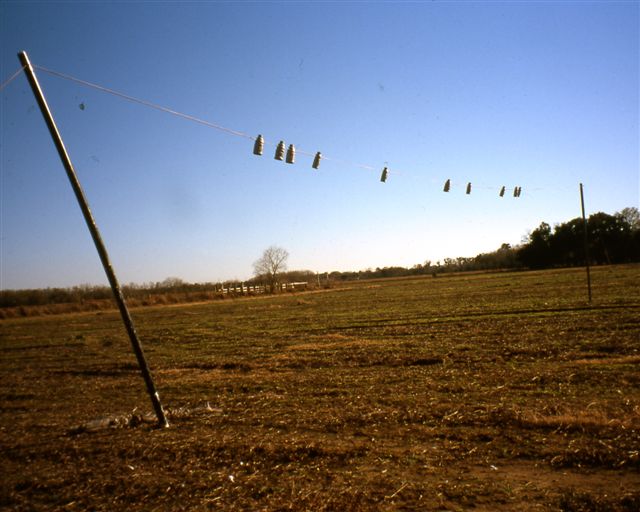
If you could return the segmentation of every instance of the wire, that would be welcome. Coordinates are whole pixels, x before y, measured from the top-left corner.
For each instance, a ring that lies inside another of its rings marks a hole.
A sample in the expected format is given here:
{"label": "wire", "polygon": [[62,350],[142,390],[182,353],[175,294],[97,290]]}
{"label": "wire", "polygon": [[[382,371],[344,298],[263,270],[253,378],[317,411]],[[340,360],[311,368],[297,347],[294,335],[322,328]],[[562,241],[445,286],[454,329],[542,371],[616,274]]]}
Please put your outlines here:
{"label": "wire", "polygon": [[24,70],[25,66],[22,66],[9,78],[4,82],[0,85],[0,92],[5,87],[12,81]]}
{"label": "wire", "polygon": [[[201,119],[191,115],[187,114],[138,98],[129,95],[103,86],[80,79],[67,74],[46,68],[35,64],[33,67],[44,72],[109,94],[167,113],[231,134],[237,136],[249,139],[255,141],[257,137]],[[322,160],[346,164],[366,170],[375,171],[379,169],[372,166],[327,156],[323,153]],[[316,153],[303,150],[296,147],[296,152],[307,156],[314,157]],[[398,171],[392,172],[390,170],[389,174],[400,174]],[[265,143],[274,143],[265,138]]]}
{"label": "wire", "polygon": [[256,138],[242,132],[228,128],[222,126],[163,106],[144,100],[83,80],[55,71],[39,66],[33,66],[37,69],[55,76],[69,80],[122,98],[132,102],[136,103],[164,112],[222,131],[234,135],[252,140]]}
{"label": "wire", "polygon": [[[86,86],[111,95],[163,112],[224,132],[236,136],[255,141],[257,137],[248,134],[240,131],[225,127],[220,125],[191,115],[145,100],[84,80],[74,77],[70,75],[46,68],[42,66],[34,65],[33,67],[48,74]],[[327,156],[322,154],[322,161],[331,161],[347,165],[369,171],[379,171],[382,166],[380,168],[365,164]],[[0,91],[19,75],[25,67],[21,67],[8,79],[0,86]],[[389,169],[388,174],[408,176],[412,176],[412,174]],[[493,187],[482,184],[478,184],[473,187],[488,190],[499,189],[500,187]],[[312,157],[315,157],[315,152],[310,152],[296,148],[297,153]],[[276,144],[271,141],[264,139],[265,143]],[[433,179],[431,181],[435,183],[438,181]],[[385,167],[389,167],[385,162]]]}

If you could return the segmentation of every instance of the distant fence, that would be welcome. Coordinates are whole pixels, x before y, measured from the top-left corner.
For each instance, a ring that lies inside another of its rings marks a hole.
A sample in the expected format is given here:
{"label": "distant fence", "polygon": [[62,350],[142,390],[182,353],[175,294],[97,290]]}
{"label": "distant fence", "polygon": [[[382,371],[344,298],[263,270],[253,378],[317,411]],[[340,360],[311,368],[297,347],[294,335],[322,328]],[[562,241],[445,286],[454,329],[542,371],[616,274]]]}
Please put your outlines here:
{"label": "distant fence", "polygon": [[[263,285],[246,285],[242,283],[232,285],[223,285],[220,290],[224,294],[262,294],[271,292],[271,287]],[[309,282],[294,282],[292,283],[287,283],[277,284],[275,288],[285,291],[299,291],[306,290]]]}

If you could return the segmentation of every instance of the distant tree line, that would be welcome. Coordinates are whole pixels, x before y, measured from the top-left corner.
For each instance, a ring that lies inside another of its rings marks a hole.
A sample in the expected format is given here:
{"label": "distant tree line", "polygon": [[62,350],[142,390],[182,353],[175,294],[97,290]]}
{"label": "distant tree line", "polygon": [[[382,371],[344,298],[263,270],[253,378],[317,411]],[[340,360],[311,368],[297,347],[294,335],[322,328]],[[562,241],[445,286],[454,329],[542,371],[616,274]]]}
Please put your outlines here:
{"label": "distant tree line", "polygon": [[[114,308],[113,295],[110,287],[106,286],[81,285],[76,287],[11,290],[0,290],[0,319],[9,317],[109,309]],[[222,282],[190,283],[174,276],[161,281],[138,284],[132,283],[123,286],[123,292],[129,305],[134,306],[145,306],[171,304],[215,300],[238,295],[234,290],[241,289],[243,285],[264,284],[259,276],[248,281],[230,280]],[[306,270],[280,272],[279,279],[280,283],[309,282],[309,290],[317,286],[317,273]],[[25,306],[34,310],[24,310]],[[68,306],[54,308],[50,306]],[[17,311],[7,311],[13,309]]]}
{"label": "distant tree line", "polygon": [[[278,280],[283,283],[306,282],[311,286],[318,283],[318,273],[310,270],[291,270],[278,273]],[[269,281],[269,279],[262,275],[258,275],[244,282],[248,284],[262,284]]]}
{"label": "distant tree line", "polygon": [[[398,266],[345,272],[316,273],[308,270],[286,271],[286,265],[279,265],[275,272],[256,267],[254,279],[243,281],[230,281],[214,283],[189,283],[173,276],[156,283],[131,284],[124,286],[124,294],[131,305],[149,305],[212,300],[225,298],[222,289],[235,288],[243,284],[261,284],[277,278],[279,283],[308,282],[307,289],[330,286],[334,282],[381,278],[394,278],[421,275],[437,275],[456,272],[509,270],[518,269],[539,269],[583,265],[585,261],[584,250],[584,224],[582,218],[576,218],[552,227],[545,222],[529,233],[520,245],[514,247],[505,243],[495,251],[470,257],[446,258],[442,261],[433,262],[429,261],[407,268]],[[612,264],[640,262],[640,213],[636,207],[630,207],[612,215],[600,212],[588,217],[588,248],[591,264]],[[54,288],[23,290],[0,290],[0,308],[43,307],[53,304],[73,304],[79,307],[68,311],[113,307],[110,287],[83,285],[70,288]]]}
{"label": "distant tree line", "polygon": [[[530,233],[520,245],[513,247],[506,243],[495,251],[470,257],[445,258],[442,262],[417,264],[410,268],[400,267],[386,267],[353,272],[333,272],[328,275],[331,280],[338,281],[395,277],[430,274],[435,275],[454,272],[529,269],[539,269],[585,265],[584,238],[584,221],[579,217],[552,227],[544,222]],[[636,207],[628,207],[613,215],[600,212],[593,214],[587,219],[588,251],[591,264],[612,264],[640,262],[640,213]]]}
{"label": "distant tree line", "polygon": [[[612,215],[601,212],[589,216],[587,226],[589,259],[591,264],[610,264],[634,262],[640,261],[640,215],[638,208],[630,207]],[[568,222],[558,225],[553,228],[544,222],[529,235],[527,242],[518,249],[518,258],[522,265],[532,269],[581,265],[585,263],[584,244],[584,224],[582,218],[576,218]]]}
{"label": "distant tree line", "polygon": [[[43,306],[51,304],[75,304],[92,303],[96,304],[102,301],[111,301],[113,297],[111,288],[107,286],[82,285],[68,288],[54,288],[15,290],[0,290],[0,308],[5,308],[21,306]],[[159,282],[154,282],[139,284],[133,283],[123,286],[123,293],[128,300],[132,299],[141,304],[149,302],[150,297],[169,296],[176,296],[182,294],[196,295],[200,292],[208,292],[216,289],[217,284],[211,283],[188,283],[178,278],[171,277]],[[170,300],[162,302],[175,302]]]}
{"label": "distant tree line", "polygon": [[423,264],[417,264],[409,268],[396,266],[356,271],[341,272],[335,271],[328,274],[329,279],[333,281],[345,281],[365,279],[392,278],[425,275],[431,275],[436,276],[440,274],[459,272],[505,270],[522,268],[523,266],[518,259],[518,247],[514,248],[507,244],[503,244],[498,250],[488,253],[483,253],[473,257],[446,258],[442,261],[432,262],[428,260]]}

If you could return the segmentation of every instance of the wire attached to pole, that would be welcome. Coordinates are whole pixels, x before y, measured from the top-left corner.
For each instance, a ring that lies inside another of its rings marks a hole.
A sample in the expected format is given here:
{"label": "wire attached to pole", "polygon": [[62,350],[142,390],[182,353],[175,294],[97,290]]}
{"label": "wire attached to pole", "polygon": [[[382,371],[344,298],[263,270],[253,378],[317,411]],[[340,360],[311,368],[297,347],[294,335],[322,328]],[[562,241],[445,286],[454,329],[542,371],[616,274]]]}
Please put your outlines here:
{"label": "wire attached to pole", "polygon": [[34,71],[34,66],[30,63],[27,53],[23,51],[17,55],[25,70],[27,78],[64,167],[101,261],[111,287],[124,324],[128,334],[152,403],[160,427],[167,427],[168,423],[142,348],[118,280],[109,258],[108,253],[90,209],[79,180],[54,119]]}
{"label": "wire attached to pole", "polygon": [[136,103],[167,113],[225,132],[234,135],[252,140],[256,140],[251,135],[216,124],[191,115],[180,112],[148,101],[125,94],[106,87],[83,80],[55,71],[39,66],[33,66],[37,69],[55,76],[69,80],[122,98],[132,102]]}
{"label": "wire attached to pole", "polygon": [[[255,142],[253,150],[254,154],[258,155],[262,154],[264,146],[268,141],[261,135],[256,137],[238,130],[232,129],[152,102],[129,95],[104,86],[81,79],[41,66],[32,65],[34,68],[54,76],[77,83],[90,88],[119,97],[128,101],[135,103],[166,113],[236,136],[251,140]],[[293,164],[295,153],[308,156],[313,158],[312,168],[317,169],[320,161],[319,152],[308,152],[291,145],[287,154],[287,162]],[[339,163],[369,171],[378,171],[377,167],[369,165],[331,157],[321,154],[322,160]],[[17,77],[24,67],[18,70],[0,86],[0,91]],[[284,159],[284,152],[278,143],[275,159]],[[386,168],[385,180],[387,175],[403,175],[406,173]],[[520,197],[521,187],[517,187],[514,191],[514,197]],[[449,192],[449,179],[445,188],[445,192]],[[471,193],[467,185],[467,194]],[[501,188],[500,197],[504,195]]]}
{"label": "wire attached to pole", "polygon": [[25,66],[22,66],[12,75],[4,82],[0,85],[0,91],[1,91],[19,75],[25,68]]}
{"label": "wire attached to pole", "polygon": [[[257,137],[252,136],[246,133],[219,125],[215,123],[145,100],[123,93],[107,87],[74,77],[70,75],[46,68],[46,67],[34,65],[34,68],[54,76],[77,83],[126,100],[135,103],[167,113],[194,122],[210,127],[229,134],[256,141]],[[331,157],[322,154],[322,159],[326,161],[331,161],[348,165],[366,170],[373,171],[378,169],[372,166]],[[312,157],[316,156],[317,152],[309,152],[296,148],[296,153]],[[270,142],[262,137],[262,145]],[[389,171],[389,174],[402,174],[396,171]]]}

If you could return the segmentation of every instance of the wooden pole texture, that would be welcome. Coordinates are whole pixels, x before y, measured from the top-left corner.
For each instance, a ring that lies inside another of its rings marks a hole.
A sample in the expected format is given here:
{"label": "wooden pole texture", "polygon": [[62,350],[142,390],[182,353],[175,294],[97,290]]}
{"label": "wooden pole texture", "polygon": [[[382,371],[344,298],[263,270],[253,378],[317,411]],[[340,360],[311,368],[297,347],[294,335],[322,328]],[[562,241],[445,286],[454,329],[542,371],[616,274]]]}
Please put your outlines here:
{"label": "wooden pole texture", "polygon": [[20,61],[24,68],[30,85],[51,135],[72,187],[95,245],[112,290],[144,380],[160,427],[168,427],[168,423],[157,392],[140,342],[114,270],[112,266],[104,243],[102,239],[75,171],[53,117],[26,52],[18,53]]}
{"label": "wooden pole texture", "polygon": [[584,198],[583,185],[584,184],[580,183],[580,191],[581,207],[583,223],[584,241],[584,248],[586,271],[587,275],[588,293],[588,300],[590,304],[592,300],[591,278],[590,275],[590,261],[588,246],[588,225],[585,213]]}

